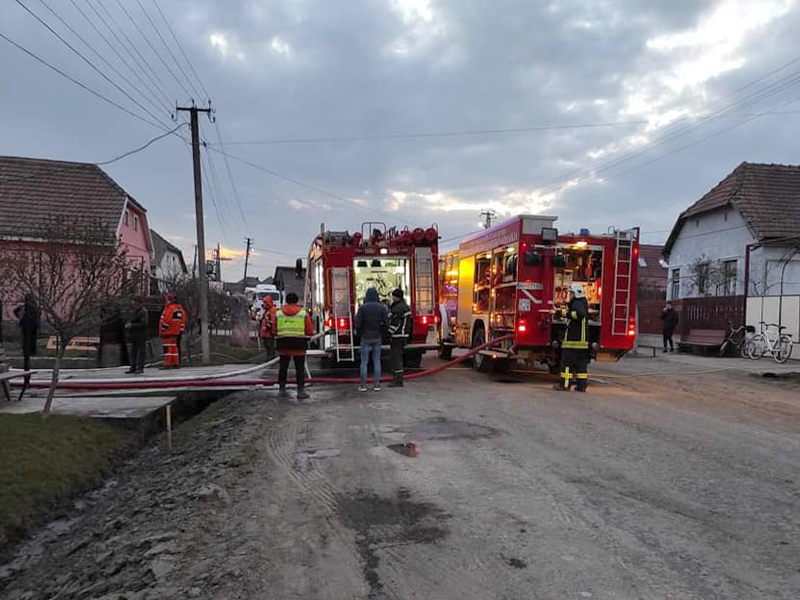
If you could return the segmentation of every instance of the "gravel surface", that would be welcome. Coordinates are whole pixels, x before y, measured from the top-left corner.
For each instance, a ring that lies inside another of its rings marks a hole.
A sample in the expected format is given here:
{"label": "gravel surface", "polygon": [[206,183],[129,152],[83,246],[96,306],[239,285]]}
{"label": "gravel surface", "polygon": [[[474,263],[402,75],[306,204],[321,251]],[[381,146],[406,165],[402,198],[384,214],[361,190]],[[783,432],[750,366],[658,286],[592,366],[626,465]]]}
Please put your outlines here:
{"label": "gravel surface", "polygon": [[159,441],[123,470],[112,485],[89,500],[62,530],[24,548],[13,573],[0,567],[4,598],[101,598],[108,600],[161,598],[500,599],[797,599],[800,595],[800,392],[796,379],[769,380],[735,372],[639,376],[664,366],[656,360],[628,359],[617,365],[592,365],[596,383],[587,394],[553,392],[548,376],[515,374],[492,378],[461,368],[409,384],[405,389],[357,394],[351,386],[312,390],[311,403],[278,405],[272,392],[240,393],[220,401],[176,432],[173,454]]}

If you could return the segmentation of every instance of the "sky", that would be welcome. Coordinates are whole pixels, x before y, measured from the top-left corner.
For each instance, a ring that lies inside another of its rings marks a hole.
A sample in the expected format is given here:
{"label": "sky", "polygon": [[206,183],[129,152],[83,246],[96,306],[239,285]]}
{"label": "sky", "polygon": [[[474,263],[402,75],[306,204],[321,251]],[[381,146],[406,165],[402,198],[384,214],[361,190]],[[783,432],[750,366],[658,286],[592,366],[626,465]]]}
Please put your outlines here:
{"label": "sky", "polygon": [[[249,274],[265,277],[304,254],[323,223],[327,229],[357,231],[366,220],[408,227],[438,225],[444,249],[454,248],[462,235],[478,229],[482,209],[496,210],[496,220],[523,213],[555,215],[560,231],[639,227],[645,243],[663,243],[679,214],[743,161],[800,164],[800,59],[795,38],[800,26],[800,0],[558,0],[189,0],[7,0],[0,23],[0,32],[118,106],[110,105],[0,38],[0,154],[92,162],[107,161],[136,148],[188,120],[185,112],[173,119],[175,105],[213,105],[216,123],[202,115],[206,247],[222,246],[224,281],[241,279],[246,236],[254,239]],[[149,225],[181,248],[191,265],[195,242],[194,195],[188,125],[103,168],[148,210]],[[74,52],[23,7],[42,19],[81,55]]]}

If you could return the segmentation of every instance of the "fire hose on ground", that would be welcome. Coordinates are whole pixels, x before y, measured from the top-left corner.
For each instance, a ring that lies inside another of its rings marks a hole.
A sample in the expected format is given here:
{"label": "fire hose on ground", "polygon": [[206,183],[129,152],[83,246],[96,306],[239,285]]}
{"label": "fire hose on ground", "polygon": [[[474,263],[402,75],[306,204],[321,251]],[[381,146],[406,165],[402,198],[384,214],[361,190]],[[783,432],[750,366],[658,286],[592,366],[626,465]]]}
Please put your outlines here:
{"label": "fire hose on ground", "polygon": [[[81,390],[162,389],[196,387],[223,387],[272,386],[278,383],[277,379],[227,379],[240,373],[223,375],[226,379],[208,379],[208,375],[182,380],[176,378],[146,381],[136,381],[128,379],[119,379],[112,381],[58,381],[56,389]],[[429,369],[404,375],[404,380],[413,380],[433,375],[467,360],[479,352],[513,339],[514,335],[507,335],[489,341],[452,360]],[[355,384],[361,382],[359,377],[338,378],[334,377],[312,377],[305,380],[309,384]],[[51,381],[37,380],[29,383],[28,387],[33,388],[45,389],[50,387]],[[262,369],[274,363],[277,358],[262,365],[257,365],[256,369]],[[392,381],[392,376],[384,376],[380,381]],[[290,379],[287,383],[296,383],[295,379]]]}

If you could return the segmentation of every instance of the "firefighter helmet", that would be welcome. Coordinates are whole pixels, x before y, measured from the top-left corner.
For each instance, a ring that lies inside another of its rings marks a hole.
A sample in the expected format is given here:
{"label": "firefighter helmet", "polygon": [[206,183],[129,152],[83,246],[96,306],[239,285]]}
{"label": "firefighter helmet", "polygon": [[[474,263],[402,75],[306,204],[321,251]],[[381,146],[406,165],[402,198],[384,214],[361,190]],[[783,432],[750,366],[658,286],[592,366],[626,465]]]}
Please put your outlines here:
{"label": "firefighter helmet", "polygon": [[584,290],[582,285],[574,283],[569,286],[569,291],[579,298],[584,296]]}

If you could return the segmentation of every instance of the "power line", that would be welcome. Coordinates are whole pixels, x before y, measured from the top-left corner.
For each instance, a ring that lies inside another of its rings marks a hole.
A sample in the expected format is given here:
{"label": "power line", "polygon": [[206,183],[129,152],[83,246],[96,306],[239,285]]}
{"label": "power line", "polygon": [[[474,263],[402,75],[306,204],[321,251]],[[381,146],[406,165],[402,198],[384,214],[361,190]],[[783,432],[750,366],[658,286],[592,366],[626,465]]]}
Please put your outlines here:
{"label": "power line", "polygon": [[46,22],[30,9],[20,0],[15,0],[17,4],[32,16],[55,36],[75,54],[90,66],[96,72],[147,114],[156,121],[160,119],[149,110],[145,107],[105,74],[91,61],[75,48],[57,32]]}
{"label": "power line", "polygon": [[191,98],[192,94],[188,90],[178,78],[158,51],[157,51],[152,43],[139,26],[137,22],[128,11],[122,3],[121,0],[116,0],[116,2],[131,22],[153,52],[186,95]]}
{"label": "power line", "polygon": [[[209,169],[203,168],[202,173],[203,178],[205,181],[205,186],[208,191],[208,195],[212,202],[223,239],[227,242],[229,238],[226,223],[219,208],[215,195],[213,187],[210,181],[208,173]],[[201,154],[202,159],[206,161],[206,166],[208,163],[208,157]]]}
{"label": "power line", "polygon": [[152,0],[167,27],[171,35],[188,65],[198,82],[202,91],[206,94],[206,99],[210,101],[210,96],[202,80],[199,76],[183,47],[162,10],[157,0]]}
{"label": "power line", "polygon": [[306,183],[302,181],[279,173],[269,168],[228,153],[212,146],[208,148],[215,152],[226,155],[231,159],[269,174],[275,177],[295,184],[299,186],[321,194],[360,210],[368,211],[393,220],[397,220],[409,225],[415,225],[397,215],[392,215],[358,203],[323,189]]}
{"label": "power line", "polygon": [[[163,91],[151,80],[154,86],[153,88],[150,86],[120,53],[115,45],[111,43],[91,18],[78,5],[75,0],[70,0],[75,9],[80,13],[98,35],[115,54],[118,58],[146,89],[154,98],[158,99],[158,94],[154,93],[154,88],[159,92],[161,93],[161,99],[166,100],[165,105],[169,112],[171,109],[170,100]],[[129,51],[124,46],[115,33],[91,5],[89,5],[108,30],[117,40],[117,41],[125,50],[133,58]],[[142,70],[146,77],[148,75]]]}
{"label": "power line", "polygon": [[0,31],[0,37],[31,57],[81,88],[129,115],[143,122],[158,128],[162,128],[159,125],[131,111],[125,107],[110,99],[62,71],[34,53],[11,39]]}
{"label": "power line", "polygon": [[175,56],[171,49],[162,36],[160,31],[140,0],[136,0],[139,6],[159,39],[177,66],[181,73],[188,83],[194,94],[200,99],[200,95],[190,78],[187,75],[182,66]]}
{"label": "power line", "polygon": [[156,142],[175,133],[179,129],[187,125],[187,123],[181,123],[176,127],[166,132],[151,139],[142,145],[118,155],[110,159],[96,162],[76,162],[67,166],[61,166],[50,169],[40,171],[32,175],[4,177],[0,177],[0,184],[38,178],[60,172],[81,168],[88,166],[105,166],[117,162],[134,154],[141,152]]}
{"label": "power line", "polygon": [[[227,154],[223,154],[224,161],[229,182],[234,195],[238,210],[246,230],[249,232],[248,222],[241,204],[239,193],[232,174],[229,161]],[[225,147],[218,124],[215,119],[214,126],[221,150],[225,151]]]}
{"label": "power line", "polygon": [[[47,10],[54,16],[76,37],[90,50],[108,67],[118,76],[144,100],[149,103],[157,111],[161,111],[162,107],[157,104],[150,98],[146,95],[136,86],[112,64],[97,50],[78,32],[63,18],[44,0],[40,0]],[[170,114],[168,109],[167,114]]]}
{"label": "power line", "polygon": [[[146,76],[151,79],[156,87],[163,91],[167,87],[158,74],[144,57],[130,38],[125,30],[102,2],[98,0],[98,4],[111,22],[120,32],[129,45],[127,47],[112,30],[115,37],[125,49]],[[89,0],[85,0],[102,21],[110,28],[105,20],[94,7]],[[169,97],[164,93],[167,103],[171,103]],[[138,58],[134,57],[134,52]],[[141,64],[138,59],[141,59]]]}

